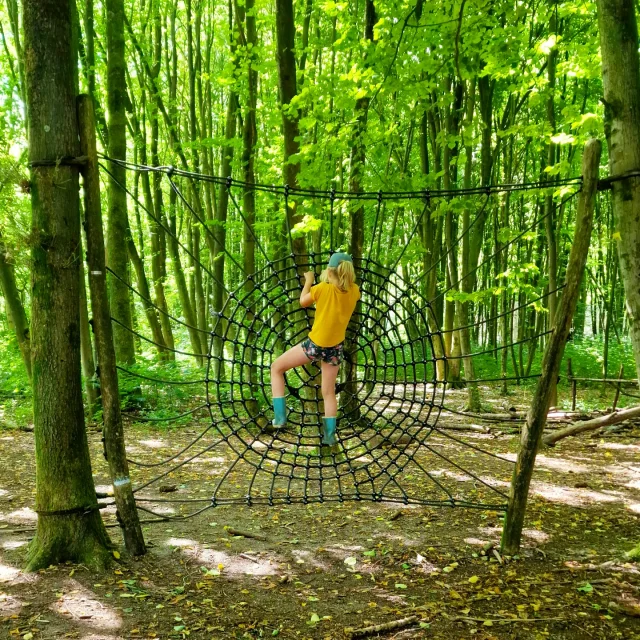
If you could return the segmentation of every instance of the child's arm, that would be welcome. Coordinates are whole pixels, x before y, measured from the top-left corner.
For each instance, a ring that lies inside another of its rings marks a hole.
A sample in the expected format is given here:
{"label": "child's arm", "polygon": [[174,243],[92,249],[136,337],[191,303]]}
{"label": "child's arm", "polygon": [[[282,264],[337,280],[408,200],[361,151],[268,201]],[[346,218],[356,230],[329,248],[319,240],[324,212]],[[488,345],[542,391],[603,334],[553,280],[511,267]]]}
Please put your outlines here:
{"label": "child's arm", "polygon": [[314,303],[310,293],[310,290],[313,285],[315,277],[314,272],[310,271],[304,274],[305,279],[305,283],[302,291],[300,297],[300,303],[301,307],[305,308],[310,306]]}

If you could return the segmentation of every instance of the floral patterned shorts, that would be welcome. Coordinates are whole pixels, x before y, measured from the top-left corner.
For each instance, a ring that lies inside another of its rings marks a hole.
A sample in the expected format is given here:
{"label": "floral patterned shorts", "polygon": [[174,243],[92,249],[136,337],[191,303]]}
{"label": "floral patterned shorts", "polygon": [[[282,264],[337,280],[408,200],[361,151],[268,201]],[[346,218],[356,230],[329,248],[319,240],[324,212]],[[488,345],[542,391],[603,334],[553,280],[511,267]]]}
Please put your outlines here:
{"label": "floral patterned shorts", "polygon": [[308,338],[301,343],[301,346],[306,356],[313,362],[323,361],[334,366],[339,366],[344,358],[344,342],[332,347],[322,347],[317,345]]}

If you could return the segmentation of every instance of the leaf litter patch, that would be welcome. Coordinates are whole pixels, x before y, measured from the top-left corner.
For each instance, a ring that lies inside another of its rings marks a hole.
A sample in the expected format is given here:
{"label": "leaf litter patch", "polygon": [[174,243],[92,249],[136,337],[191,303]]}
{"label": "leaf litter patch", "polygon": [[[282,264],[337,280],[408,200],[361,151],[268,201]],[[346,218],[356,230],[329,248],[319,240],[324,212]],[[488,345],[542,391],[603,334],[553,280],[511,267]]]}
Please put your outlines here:
{"label": "leaf litter patch", "polygon": [[[380,628],[381,637],[453,639],[464,638],[536,640],[540,638],[640,638],[640,574],[635,565],[625,562],[621,553],[638,542],[638,513],[630,507],[640,501],[633,473],[620,471],[635,464],[635,438],[617,438],[611,441],[571,440],[544,456],[533,483],[557,492],[549,497],[532,493],[520,558],[502,558],[498,545],[502,513],[364,503],[280,506],[271,508],[219,507],[190,520],[144,525],[150,553],[138,561],[126,557],[117,527],[109,530],[122,555],[108,572],[97,575],[80,566],[59,566],[27,577],[20,569],[32,519],[10,517],[32,509],[33,493],[33,454],[32,433],[14,433],[11,441],[0,441],[0,455],[6,462],[0,472],[0,487],[11,494],[11,503],[0,502],[0,631],[10,638],[163,638],[347,638],[353,629]],[[205,498],[215,484],[208,465],[193,464],[162,481],[176,487],[171,496]],[[188,442],[189,436],[176,429],[168,439],[164,430],[145,429],[135,435],[149,442],[171,440],[168,449],[147,448],[150,455],[164,456]],[[109,485],[98,436],[90,433],[96,484]],[[513,456],[518,448],[517,433],[490,439],[494,451]],[[482,478],[507,481],[483,459]],[[613,500],[588,500],[589,491]],[[154,470],[141,471],[136,479],[143,482]],[[401,629],[387,626],[405,620]]]}

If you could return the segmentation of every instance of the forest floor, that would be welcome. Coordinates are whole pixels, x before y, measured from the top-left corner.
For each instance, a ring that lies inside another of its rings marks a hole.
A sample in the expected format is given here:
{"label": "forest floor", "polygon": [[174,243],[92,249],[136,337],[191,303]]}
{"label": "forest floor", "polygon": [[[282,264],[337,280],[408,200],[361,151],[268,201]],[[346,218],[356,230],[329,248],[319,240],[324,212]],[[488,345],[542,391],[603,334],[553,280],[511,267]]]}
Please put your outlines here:
{"label": "forest floor", "polygon": [[[99,575],[79,565],[56,566],[30,575],[22,571],[24,553],[37,518],[32,508],[35,490],[33,433],[4,429],[0,436],[0,634],[8,638],[110,640],[125,638],[346,638],[349,630],[416,616],[413,627],[384,632],[383,638],[478,639],[640,639],[640,593],[640,566],[625,561],[623,553],[640,541],[640,430],[564,440],[539,455],[520,555],[505,559],[497,552],[502,520],[501,511],[366,502],[257,506],[225,505],[210,509],[192,519],[144,525],[149,554],[139,560],[126,557],[118,527],[108,529],[117,548],[112,568]],[[230,461],[217,453],[162,480],[177,490],[170,494],[148,493],[157,497],[207,497],[217,474]],[[146,452],[149,461],[170,455],[192,440],[196,431],[188,427],[170,430],[137,426],[127,434],[132,452]],[[512,459],[519,443],[516,428],[487,433],[465,433],[464,438]],[[106,489],[108,476],[98,431],[88,430],[98,491]],[[507,478],[499,460],[482,462],[482,477]],[[525,401],[524,396],[494,401],[498,412]],[[106,522],[114,522],[112,506],[102,512]],[[137,481],[156,474],[151,468],[134,477]]]}

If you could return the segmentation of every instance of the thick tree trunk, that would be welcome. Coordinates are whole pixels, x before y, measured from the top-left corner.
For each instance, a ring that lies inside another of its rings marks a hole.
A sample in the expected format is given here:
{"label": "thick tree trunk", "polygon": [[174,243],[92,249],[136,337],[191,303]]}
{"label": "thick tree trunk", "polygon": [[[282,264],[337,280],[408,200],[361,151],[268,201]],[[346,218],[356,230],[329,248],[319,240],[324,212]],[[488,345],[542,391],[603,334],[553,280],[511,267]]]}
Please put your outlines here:
{"label": "thick tree trunk", "polygon": [[39,516],[36,535],[29,548],[28,569],[35,570],[66,561],[78,562],[100,570],[108,563],[110,543],[99,514],[84,423],[80,366],[79,293],[80,231],[78,166],[67,164],[56,165],[56,158],[77,158],[79,151],[73,72],[75,61],[72,44],[72,9],[70,0],[24,0],[24,19],[27,101],[30,115],[29,134],[29,158],[32,164],[31,183],[32,209],[32,322],[31,328],[36,459],[36,510]]}
{"label": "thick tree trunk", "polygon": [[[130,292],[127,286],[129,278],[127,247],[123,240],[130,234],[127,214],[126,179],[126,170],[118,164],[111,162],[108,168],[113,177],[109,176],[108,189],[109,208],[107,238],[107,264],[124,282],[116,278],[111,278],[109,282],[111,311],[116,321],[114,325],[114,336],[118,361],[129,364],[135,361],[135,349],[133,335],[130,330],[132,326]],[[108,152],[110,157],[116,160],[126,160],[126,114],[125,110],[127,97],[125,73],[124,10],[123,0],[106,0],[107,20],[106,30],[107,52],[107,92],[109,140]]]}
{"label": "thick tree trunk", "polygon": [[[605,115],[605,132],[607,137],[610,175],[616,180],[613,184],[613,204],[621,279],[624,285],[626,297],[626,308],[637,371],[640,378],[640,139],[640,62],[638,52],[638,32],[634,0],[597,0],[602,61]],[[635,559],[640,559],[640,544],[628,554]],[[635,177],[624,177],[632,172]]]}
{"label": "thick tree trunk", "polygon": [[[605,114],[605,129],[609,152],[609,168],[611,176],[617,180],[612,183],[613,195],[613,205],[620,270],[626,296],[626,307],[637,370],[640,377],[640,175],[640,67],[637,45],[638,35],[635,8],[633,0],[598,0],[598,14],[602,59]],[[632,172],[634,177],[623,177]]]}

